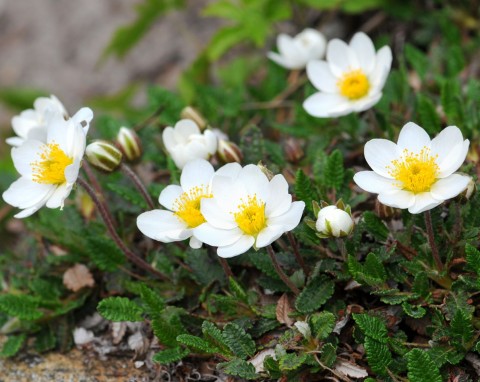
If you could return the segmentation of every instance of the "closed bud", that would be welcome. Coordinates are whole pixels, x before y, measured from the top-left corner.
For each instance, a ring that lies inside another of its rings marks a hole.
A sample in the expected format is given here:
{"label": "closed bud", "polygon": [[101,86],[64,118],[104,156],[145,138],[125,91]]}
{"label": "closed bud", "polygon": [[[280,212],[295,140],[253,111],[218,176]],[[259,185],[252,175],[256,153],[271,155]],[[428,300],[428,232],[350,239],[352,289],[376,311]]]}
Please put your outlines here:
{"label": "closed bud", "polygon": [[120,166],[122,159],[122,152],[116,147],[108,141],[98,140],[93,142],[87,146],[85,151],[85,155],[88,161],[91,165],[97,169],[107,172],[112,172]]}
{"label": "closed bud", "polygon": [[326,238],[331,237],[341,237],[348,236],[353,230],[354,226],[354,222],[349,212],[349,208],[345,210],[341,209],[334,205],[331,205],[320,209],[315,226],[318,232],[320,237]]}
{"label": "closed bud", "polygon": [[124,155],[126,161],[130,162],[134,162],[138,160],[142,155],[142,148],[140,140],[138,136],[134,130],[125,127],[121,127],[117,135],[116,142],[118,147]]}
{"label": "closed bud", "polygon": [[236,144],[228,140],[218,139],[217,153],[220,159],[225,163],[230,163],[234,162],[241,163],[243,159],[243,155],[240,149]]}
{"label": "closed bud", "polygon": [[382,219],[387,220],[391,219],[397,215],[398,215],[399,210],[395,208],[383,204],[377,199],[376,198],[375,205],[375,212],[378,217]]}
{"label": "closed bud", "polygon": [[286,159],[290,162],[295,163],[299,161],[304,155],[304,152],[298,140],[297,140],[293,138],[289,138],[285,140],[284,145],[284,150],[286,157]]}
{"label": "closed bud", "polygon": [[200,129],[200,130],[204,130],[207,126],[208,124],[205,118],[201,115],[199,111],[192,107],[188,106],[182,110],[180,115],[182,119],[188,119],[192,120],[197,124]]}

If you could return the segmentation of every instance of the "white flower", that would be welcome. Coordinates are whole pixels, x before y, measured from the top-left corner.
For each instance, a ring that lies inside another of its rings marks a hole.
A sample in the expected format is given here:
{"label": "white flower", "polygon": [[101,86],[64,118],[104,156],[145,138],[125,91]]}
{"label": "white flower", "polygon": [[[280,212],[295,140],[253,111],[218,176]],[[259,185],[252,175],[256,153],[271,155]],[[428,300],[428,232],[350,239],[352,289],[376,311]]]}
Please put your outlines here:
{"label": "white flower", "polygon": [[305,205],[303,201],[292,202],[292,197],[288,192],[288,185],[283,175],[276,175],[269,181],[266,175],[256,165],[248,165],[243,167],[237,163],[230,163],[217,170],[212,180],[212,198],[201,200],[201,211],[207,222],[196,229],[195,236],[205,243],[218,247],[217,254],[222,257],[232,257],[243,253],[253,246],[259,248],[267,246],[277,239],[285,232],[292,230],[299,224]]}
{"label": "white flower", "polygon": [[208,161],[201,159],[197,159],[186,164],[182,172],[180,180],[180,186],[176,185],[169,185],[162,191],[159,197],[159,203],[169,210],[154,210],[143,213],[137,217],[137,225],[140,231],[145,235],[153,239],[166,243],[183,240],[190,238],[189,244],[193,248],[201,248],[202,242],[197,239],[195,234],[198,227],[205,223],[205,219],[200,211],[200,201],[204,198],[211,198],[211,180],[214,174],[214,170],[212,166]]}
{"label": "white flower", "polygon": [[[42,142],[46,142],[47,134],[47,121],[57,114],[65,119],[69,118],[67,111],[61,102],[52,94],[50,98],[44,97],[37,98],[34,102],[34,108],[25,110],[18,115],[12,118],[12,127],[17,136],[6,139],[7,144],[17,147],[21,145],[26,139],[34,139]],[[72,118],[77,123],[82,123],[86,134],[87,134],[90,122],[93,117],[91,110],[87,108],[83,108],[76,113]]]}
{"label": "white flower", "polygon": [[303,106],[310,115],[317,117],[334,117],[362,111],[369,109],[379,101],[382,95],[382,90],[391,67],[392,55],[390,47],[384,46],[377,53],[372,42],[366,34],[359,32],[354,35],[348,46],[343,40],[335,39],[328,42],[326,61],[312,61],[307,64],[307,76],[312,83],[319,91],[305,100]]}
{"label": "white flower", "polygon": [[320,210],[317,218],[316,225],[316,230],[322,234],[329,237],[341,237],[349,235],[352,231],[354,226],[354,223],[350,214],[334,205],[330,205],[325,207]]}
{"label": "white flower", "polygon": [[[3,194],[3,199],[8,203],[23,210],[14,217],[18,218],[28,217],[45,205],[49,208],[63,208],[64,201],[68,196],[78,176],[80,165],[85,151],[86,135],[81,123],[73,119],[65,120],[63,116],[55,113],[47,123],[45,142],[33,139],[28,139],[19,147],[14,147],[11,152],[14,165],[21,177],[10,186]],[[84,111],[93,117],[93,112],[85,107]]]}
{"label": "white flower", "polygon": [[183,119],[176,123],[175,128],[169,127],[165,128],[162,135],[164,144],[166,149],[171,156],[178,168],[183,169],[187,162],[196,159],[207,159],[216,152],[217,146],[217,139],[214,133],[208,129],[202,134],[199,128],[193,120]]}
{"label": "white flower", "polygon": [[441,131],[435,138],[431,140],[425,130],[410,121],[401,130],[397,144],[384,139],[373,139],[365,145],[364,154],[367,162],[374,171],[363,171],[355,174],[354,179],[358,186],[367,191],[378,194],[378,200],[385,205],[398,208],[408,209],[410,213],[415,214],[434,208],[446,200],[454,197],[466,189],[470,181],[470,176],[454,173],[464,163],[469,147],[469,140],[464,140],[461,132],[456,126],[450,126]]}
{"label": "white flower", "polygon": [[326,42],[324,35],[316,30],[309,28],[307,28],[293,38],[285,34],[280,34],[277,38],[277,46],[279,53],[272,52],[268,52],[267,57],[283,67],[289,69],[303,69],[309,61],[322,58],[325,54]]}

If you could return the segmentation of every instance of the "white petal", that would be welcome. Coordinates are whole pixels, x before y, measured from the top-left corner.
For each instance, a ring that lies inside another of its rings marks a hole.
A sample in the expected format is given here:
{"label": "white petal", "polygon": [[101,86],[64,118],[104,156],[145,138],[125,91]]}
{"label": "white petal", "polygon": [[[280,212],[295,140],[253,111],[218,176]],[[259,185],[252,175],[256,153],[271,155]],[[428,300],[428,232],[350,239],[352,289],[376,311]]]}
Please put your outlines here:
{"label": "white petal", "polygon": [[159,196],[159,203],[166,208],[173,211],[175,210],[173,206],[175,201],[183,192],[183,188],[177,185],[169,185],[163,189]]}
{"label": "white petal", "polygon": [[284,226],[280,225],[276,225],[274,226],[269,226],[262,230],[258,235],[256,240],[255,245],[257,248],[261,248],[269,245],[279,238],[285,231]]}
{"label": "white petal", "polygon": [[432,196],[436,199],[441,200],[446,200],[455,197],[466,189],[471,179],[469,176],[458,174],[453,174],[445,178],[440,179],[432,185],[430,192]]}
{"label": "white petal", "polygon": [[277,36],[277,48],[281,56],[285,57],[285,58],[289,59],[292,57],[294,57],[297,52],[297,49],[291,36],[282,33]]}
{"label": "white petal", "polygon": [[238,179],[232,180],[231,178],[222,176],[215,175],[212,180],[212,193],[219,206],[223,210],[228,212],[236,209],[238,202],[243,196],[247,194],[244,185],[240,182],[238,182]]}
{"label": "white petal", "polygon": [[362,32],[357,32],[353,37],[350,43],[350,47],[353,49],[357,56],[360,66],[363,70],[366,75],[370,74],[370,72],[374,69],[376,62],[376,55],[375,48],[372,41],[366,34]]}
{"label": "white petal", "polygon": [[191,236],[192,232],[187,226],[170,211],[158,210],[153,210],[151,211],[145,212],[139,215],[137,219],[137,226],[143,234],[153,239],[166,243],[179,240],[183,240]]}
{"label": "white petal", "polygon": [[369,109],[379,102],[378,101],[382,98],[382,92],[370,92],[368,95],[360,99],[353,101],[350,102],[351,107],[353,111],[357,112],[361,112]]}
{"label": "white petal", "polygon": [[342,77],[344,73],[360,68],[358,60],[355,53],[351,47],[347,45],[344,41],[337,39],[333,39],[329,41],[327,48],[327,60],[330,66],[332,73],[337,77]]}
{"label": "white petal", "polygon": [[203,242],[209,245],[214,246],[224,246],[232,244],[238,240],[244,233],[237,227],[230,229],[219,229],[207,223],[208,224],[202,224],[194,229],[194,233],[197,238]]}
{"label": "white petal", "polygon": [[45,128],[45,126],[39,123],[36,112],[32,110],[27,110],[23,112],[18,116],[14,116],[11,121],[12,127],[16,135],[24,139],[28,136],[28,132],[32,129],[38,127]]}
{"label": "white petal", "polygon": [[414,153],[418,153],[425,147],[430,147],[430,138],[427,132],[422,128],[418,125],[412,122],[408,122],[408,123],[404,125],[400,132],[398,139],[397,145],[399,150],[402,151],[406,149]]}
{"label": "white petal", "polygon": [[432,154],[438,156],[436,162],[440,168],[439,173],[439,177],[442,178],[448,176],[457,170],[465,160],[468,151],[469,143],[468,139],[464,141],[461,131],[455,126],[449,126],[441,131],[431,142],[431,146]]}
{"label": "white petal", "polygon": [[265,202],[268,196],[269,186],[269,182],[267,177],[261,170],[258,166],[252,164],[244,167],[239,174],[238,181],[242,183],[244,186],[248,195],[257,195],[257,198]]}
{"label": "white petal", "polygon": [[77,157],[77,159],[75,159],[73,163],[65,168],[64,173],[67,183],[71,184],[75,183],[78,177],[79,172],[80,168],[80,161]]}
{"label": "white petal", "polygon": [[192,120],[187,119],[183,119],[183,120],[178,121],[175,126],[175,132],[181,135],[182,137],[187,138],[191,135],[196,134],[201,134],[200,130],[196,123]]}
{"label": "white petal", "polygon": [[300,62],[292,61],[290,60],[286,57],[280,55],[280,54],[273,52],[267,52],[267,57],[279,65],[287,69],[298,69],[302,68],[302,63]]}
{"label": "white petal", "polygon": [[236,163],[230,163],[226,164],[217,170],[215,174],[216,175],[230,178],[231,179],[236,179],[242,168],[241,164],[234,162]]}
{"label": "white petal", "polygon": [[302,201],[294,201],[291,205],[288,211],[280,216],[272,217],[273,218],[268,217],[268,225],[270,226],[280,225],[284,227],[284,232],[292,230],[299,224],[301,218],[306,204]]}
{"label": "white petal", "polygon": [[278,174],[273,177],[270,181],[268,187],[268,197],[265,202],[265,214],[270,217],[274,217],[282,214],[286,212],[290,207],[292,200],[292,196],[288,192],[288,184],[283,175]]}
{"label": "white petal", "polygon": [[211,155],[215,154],[217,150],[217,138],[216,134],[209,129],[205,130],[204,135],[207,152]]}
{"label": "white petal", "polygon": [[383,87],[387,78],[391,68],[392,58],[392,52],[389,46],[384,46],[377,52],[376,59],[376,63],[375,67],[373,71],[369,77],[371,81],[371,87],[377,90],[381,90]]}
{"label": "white petal", "polygon": [[420,193],[415,195],[415,203],[408,208],[409,212],[413,214],[417,214],[431,209],[437,206],[443,202],[443,200],[438,200],[433,197],[429,192]]}
{"label": "white petal", "polygon": [[184,167],[181,175],[180,182],[182,189],[187,193],[191,188],[203,185],[207,187],[209,186],[214,173],[213,166],[207,161],[203,159],[199,159],[188,162]]}
{"label": "white petal", "polygon": [[68,196],[71,192],[72,186],[67,184],[67,182],[56,187],[55,191],[53,193],[47,201],[46,206],[46,207],[51,208],[56,208],[63,207],[64,201]]}
{"label": "white petal", "polygon": [[365,159],[369,165],[375,172],[384,177],[392,179],[388,172],[387,166],[390,166],[392,161],[400,157],[400,153],[396,144],[388,140],[384,139],[372,139],[366,143],[364,149],[364,153]]}
{"label": "white petal", "polygon": [[11,146],[17,147],[22,145],[25,140],[22,138],[18,137],[14,136],[16,137],[10,137],[6,139],[6,143],[10,145]]}
{"label": "white petal", "polygon": [[177,143],[174,138],[173,132],[173,128],[169,126],[170,127],[166,127],[163,131],[162,136],[163,143],[167,151],[170,152],[171,149],[177,145]]}
{"label": "white petal", "polygon": [[217,205],[217,200],[210,198],[205,198],[201,200],[201,212],[204,217],[208,223],[217,228],[222,229],[232,229],[238,226],[237,225],[232,214],[224,211]]}
{"label": "white petal", "polygon": [[23,209],[31,207],[45,200],[55,191],[55,186],[47,184],[36,183],[25,177],[21,177],[11,184],[9,188],[2,194],[4,201],[15,207]]}
{"label": "white petal", "polygon": [[294,38],[295,44],[303,49],[306,56],[307,61],[319,59],[323,58],[326,50],[326,46],[327,42],[325,36],[320,32],[314,29],[310,28],[306,28]]}
{"label": "white petal", "polygon": [[45,144],[39,141],[33,140],[26,141],[19,147],[12,148],[11,153],[12,158],[14,165],[16,169],[21,175],[26,177],[31,178],[32,170],[32,163],[36,162],[40,160],[40,155],[43,151],[44,146]]}
{"label": "white petal", "polygon": [[246,251],[252,247],[255,241],[254,237],[245,235],[242,235],[239,240],[232,244],[227,246],[222,246],[217,249],[217,255],[224,258],[228,258],[236,256],[246,252]]}
{"label": "white petal", "polygon": [[396,185],[396,181],[390,178],[386,178],[378,174],[373,171],[362,171],[355,174],[353,178],[354,181],[359,187],[368,192],[379,194],[389,193],[394,192],[398,190],[398,186]]}
{"label": "white petal", "polygon": [[194,236],[192,236],[189,241],[190,248],[197,249],[201,248],[203,243]]}
{"label": "white petal", "polygon": [[413,193],[403,190],[398,190],[398,191],[390,193],[379,194],[378,199],[381,203],[395,208],[399,208],[403,209],[411,207],[415,202],[415,196]]}
{"label": "white petal", "polygon": [[20,212],[14,215],[14,218],[20,219],[25,218],[30,216],[41,208],[44,204],[45,203],[39,203],[34,206],[29,208],[24,209]]}
{"label": "white petal", "polygon": [[352,112],[352,108],[350,103],[343,97],[339,94],[325,93],[318,92],[310,96],[304,101],[303,106],[307,113],[315,117],[327,118],[328,117],[334,117],[348,114]]}
{"label": "white petal", "polygon": [[338,79],[333,75],[327,62],[318,60],[314,61],[310,61],[307,65],[306,70],[308,78],[313,85],[319,90],[323,92],[330,93],[338,93],[338,87],[337,85]]}
{"label": "white petal", "polygon": [[85,135],[88,133],[90,124],[93,118],[93,112],[90,108],[86,107],[82,108],[73,115],[72,119],[76,125],[80,125],[82,128]]}
{"label": "white petal", "polygon": [[[47,131],[47,143],[56,143],[67,155],[71,155],[72,147],[72,141],[74,141],[75,125],[72,120],[65,121],[64,117],[59,114],[55,114],[48,120]],[[83,137],[85,135],[82,130]]]}

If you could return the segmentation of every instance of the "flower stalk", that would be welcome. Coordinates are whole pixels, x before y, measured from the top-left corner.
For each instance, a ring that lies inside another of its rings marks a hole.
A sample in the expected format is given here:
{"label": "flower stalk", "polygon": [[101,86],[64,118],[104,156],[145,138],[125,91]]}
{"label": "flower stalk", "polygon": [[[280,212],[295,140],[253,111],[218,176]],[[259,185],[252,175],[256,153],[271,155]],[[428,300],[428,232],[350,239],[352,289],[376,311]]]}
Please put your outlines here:
{"label": "flower stalk", "polygon": [[169,280],[167,276],[155,269],[149,264],[147,262],[140,258],[128,248],[116,232],[111,214],[108,211],[98,197],[96,193],[84,179],[78,177],[77,182],[90,196],[97,207],[97,209],[103,220],[111,237],[129,260],[137,266],[154,275],[160,279],[165,281]]}
{"label": "flower stalk", "polygon": [[289,288],[295,295],[299,295],[300,291],[296,286],[284,272],[281,268],[276,258],[276,256],[272,246],[270,245],[268,246],[267,247],[267,251],[271,259],[275,269],[277,273],[282,280]]}
{"label": "flower stalk", "polygon": [[305,263],[305,262],[299,251],[299,249],[294,237],[293,236],[291,232],[287,232],[287,237],[291,246],[293,250],[293,252],[297,261],[303,270],[306,277],[309,273],[309,270]]}
{"label": "flower stalk", "polygon": [[436,265],[438,271],[441,272],[443,271],[443,265],[439,255],[438,249],[435,242],[433,227],[431,215],[430,210],[426,210],[424,214],[425,222],[427,233],[428,240],[432,255]]}
{"label": "flower stalk", "polygon": [[155,209],[155,205],[145,186],[138,176],[137,175],[132,169],[132,168],[123,162],[122,162],[120,166],[120,167],[122,171],[132,182],[144,199],[150,209]]}

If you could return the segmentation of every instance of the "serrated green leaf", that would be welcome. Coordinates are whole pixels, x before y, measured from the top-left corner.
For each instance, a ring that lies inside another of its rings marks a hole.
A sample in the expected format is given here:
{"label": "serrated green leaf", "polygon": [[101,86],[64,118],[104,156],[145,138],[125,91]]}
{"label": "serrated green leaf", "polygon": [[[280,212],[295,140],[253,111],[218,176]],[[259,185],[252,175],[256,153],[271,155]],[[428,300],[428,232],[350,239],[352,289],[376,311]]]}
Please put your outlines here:
{"label": "serrated green leaf", "polygon": [[428,70],[430,65],[427,56],[422,52],[411,44],[407,43],[405,46],[405,57],[407,61],[414,69],[423,81]]}
{"label": "serrated green leaf", "polygon": [[439,115],[437,114],[435,106],[431,100],[431,99],[419,93],[416,100],[417,106],[416,106],[420,124],[428,133],[432,135],[438,133],[441,127],[441,123]]}
{"label": "serrated green leaf", "polygon": [[97,305],[97,310],[102,316],[108,320],[115,322],[130,321],[130,322],[143,321],[143,309],[138,305],[134,302],[127,298],[123,297],[110,297],[103,300]]}
{"label": "serrated green leaf", "polygon": [[468,268],[472,270],[480,276],[480,251],[469,243],[468,242],[465,246],[466,259],[468,267]]}
{"label": "serrated green leaf", "polygon": [[254,365],[242,359],[238,358],[234,358],[234,359],[228,362],[220,363],[216,367],[221,370],[225,373],[231,375],[236,376],[250,380],[256,379],[260,376],[256,373]]}
{"label": "serrated green leaf", "polygon": [[254,355],[256,348],[255,343],[249,334],[245,332],[245,330],[236,324],[232,323],[228,323],[224,328],[222,335],[224,341],[228,346],[232,352],[234,354],[238,357],[244,359],[250,356],[250,357]]}
{"label": "serrated green leaf", "polygon": [[313,212],[312,201],[318,199],[317,194],[310,179],[306,175],[301,169],[298,169],[296,173],[295,186],[295,193],[298,199],[302,200],[306,203],[306,208]]}
{"label": "serrated green leaf", "polygon": [[344,180],[345,172],[342,153],[337,149],[331,153],[326,162],[324,170],[324,178],[325,186],[334,188],[335,190],[339,190],[343,184]]}
{"label": "serrated green leaf", "polygon": [[298,369],[305,362],[307,358],[307,355],[303,353],[300,355],[295,354],[297,353],[287,353],[286,355],[279,359],[279,366],[282,371],[290,371]]}
{"label": "serrated green leaf", "polygon": [[21,334],[19,335],[13,336],[9,336],[8,339],[4,344],[2,349],[0,353],[0,357],[5,358],[12,357],[16,355],[21,348],[25,342],[26,338],[26,334]]}
{"label": "serrated green leaf", "polygon": [[124,185],[118,183],[107,183],[106,188],[113,192],[129,203],[141,208],[144,209],[148,208],[146,202],[136,189],[131,186]]}
{"label": "serrated green leaf", "polygon": [[334,364],[337,358],[336,349],[337,351],[336,346],[330,343],[327,343],[322,346],[321,351],[321,355],[320,359],[323,364],[328,367],[332,367]]}
{"label": "serrated green leaf", "polygon": [[6,295],[0,295],[0,311],[5,313],[10,316],[17,317],[23,320],[34,320],[38,319],[44,315],[38,309],[38,300],[32,296],[24,295],[16,295],[8,294]]}
{"label": "serrated green leaf", "polygon": [[388,332],[385,323],[377,317],[371,316],[367,314],[353,314],[353,317],[356,323],[360,328],[365,335],[365,336],[370,337],[382,343],[386,343],[388,338]]}
{"label": "serrated green leaf", "polygon": [[314,314],[311,316],[309,321],[313,336],[318,339],[323,340],[329,336],[332,332],[335,326],[336,321],[334,313],[329,312],[325,311],[318,313]]}
{"label": "serrated green leaf", "polygon": [[415,306],[415,307],[407,302],[403,302],[402,305],[403,311],[409,316],[415,318],[419,318],[423,317],[426,313],[426,309],[419,305]]}
{"label": "serrated green leaf", "polygon": [[389,231],[385,224],[373,212],[369,211],[365,211],[363,215],[363,220],[368,231],[370,233],[379,241],[385,241],[388,237]]}
{"label": "serrated green leaf", "polygon": [[52,349],[55,348],[56,342],[56,337],[52,330],[51,330],[50,326],[48,326],[43,329],[36,335],[35,342],[35,350],[40,353],[42,353]]}
{"label": "serrated green leaf", "polygon": [[328,277],[324,275],[315,278],[305,287],[297,298],[295,304],[297,310],[303,313],[308,313],[312,312],[316,310],[321,306],[333,295],[334,289],[334,284],[332,280]]}
{"label": "serrated green leaf", "polygon": [[176,337],[178,342],[192,349],[197,350],[204,353],[221,353],[220,349],[219,349],[203,339],[199,337],[188,334],[182,334]]}
{"label": "serrated green leaf", "polygon": [[387,370],[388,367],[392,361],[392,357],[390,352],[386,344],[378,341],[371,337],[366,337],[364,345],[367,355],[368,362],[373,371],[378,374],[384,376],[388,375]]}
{"label": "serrated green leaf", "polygon": [[460,98],[461,91],[459,83],[456,79],[449,79],[443,82],[441,89],[441,101],[443,109],[448,118],[448,122],[454,124],[458,122],[459,117],[463,114],[462,105]]}
{"label": "serrated green leaf", "polygon": [[87,240],[88,253],[90,258],[98,268],[104,271],[112,272],[118,269],[125,261],[125,255],[111,239],[97,235],[95,236],[89,236]]}
{"label": "serrated green leaf", "polygon": [[363,275],[365,279],[370,285],[374,285],[381,284],[385,282],[387,278],[387,274],[385,269],[382,263],[376,254],[371,252],[367,256],[363,267],[364,275]]}
{"label": "serrated green leaf", "polygon": [[151,323],[152,329],[155,335],[158,339],[161,344],[172,347],[178,347],[177,337],[182,334],[185,334],[185,329],[180,319],[179,315],[175,312],[170,312],[167,310],[162,313],[160,317],[153,319]]}
{"label": "serrated green leaf", "polygon": [[165,302],[163,298],[159,294],[148,287],[144,284],[140,284],[139,289],[141,299],[146,311],[150,317],[154,318],[159,316],[161,312],[165,307]]}
{"label": "serrated green leaf", "polygon": [[452,339],[460,345],[465,347],[473,338],[474,329],[473,327],[471,315],[465,311],[461,309],[457,309],[451,321],[450,326],[450,332]]}
{"label": "serrated green leaf", "polygon": [[205,339],[215,346],[219,348],[222,354],[230,356],[231,352],[226,342],[225,341],[221,331],[216,325],[208,321],[204,321],[202,324],[202,332]]}
{"label": "serrated green leaf", "polygon": [[179,347],[168,349],[159,352],[155,354],[152,358],[153,361],[157,363],[165,365],[174,362],[178,361],[187,356],[190,352],[188,349],[183,349]]}
{"label": "serrated green leaf", "polygon": [[428,353],[419,349],[413,349],[405,356],[407,357],[408,377],[411,382],[443,382],[439,371],[437,367],[433,362]]}
{"label": "serrated green leaf", "polygon": [[239,300],[248,304],[248,296],[247,294],[241,285],[232,277],[229,278],[230,290]]}
{"label": "serrated green leaf", "polygon": [[215,281],[224,280],[225,278],[223,270],[218,261],[215,255],[211,256],[206,249],[188,249],[185,254],[185,259],[186,263],[192,269],[191,276],[195,281],[202,285],[208,285]]}

